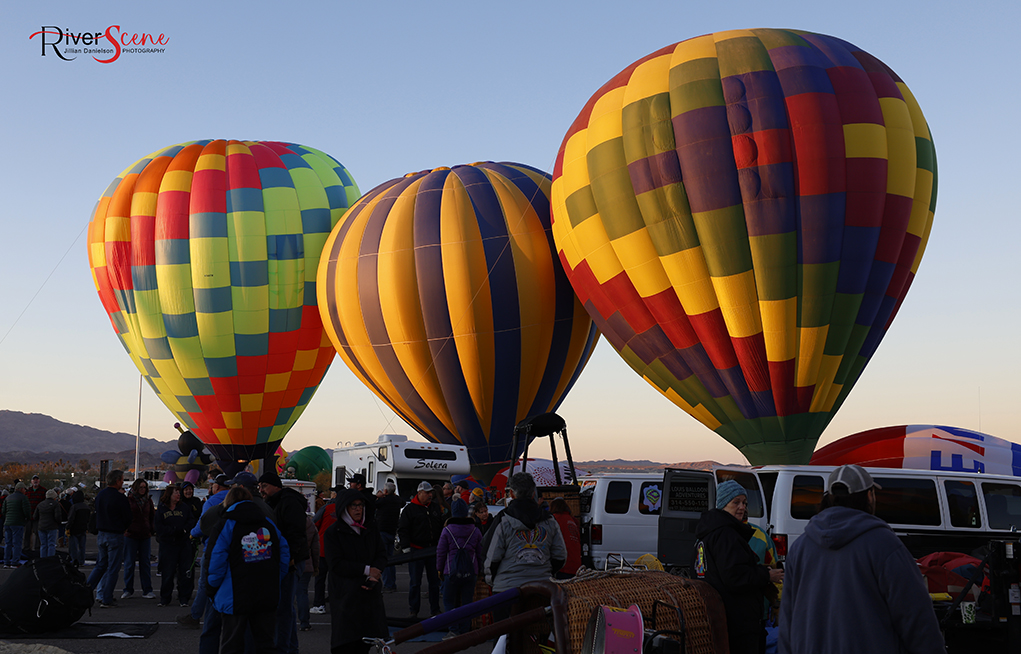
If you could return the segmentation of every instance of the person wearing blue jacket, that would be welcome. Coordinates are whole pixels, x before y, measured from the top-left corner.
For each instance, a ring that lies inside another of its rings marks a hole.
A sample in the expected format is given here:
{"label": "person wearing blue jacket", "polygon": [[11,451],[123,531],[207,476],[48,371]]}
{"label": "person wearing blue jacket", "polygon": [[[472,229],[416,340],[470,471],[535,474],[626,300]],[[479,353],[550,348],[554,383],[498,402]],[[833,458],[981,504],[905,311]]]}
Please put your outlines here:
{"label": "person wearing blue jacket", "polygon": [[786,561],[786,571],[780,615],[779,652],[783,654],[803,654],[825,652],[829,654],[899,654],[943,654],[945,649],[930,597],[916,562],[886,522],[875,516],[875,489],[882,489],[864,469],[856,465],[845,465],[834,470],[828,478],[821,512],[811,519],[804,532],[792,545]]}
{"label": "person wearing blue jacket", "polygon": [[226,508],[224,519],[209,539],[210,552],[205,580],[206,592],[212,598],[213,606],[222,616],[220,654],[244,653],[246,630],[250,630],[257,653],[277,652],[275,633],[277,604],[280,598],[281,581],[288,572],[291,556],[287,542],[275,524],[251,500],[251,493],[242,486],[229,491],[223,503]]}

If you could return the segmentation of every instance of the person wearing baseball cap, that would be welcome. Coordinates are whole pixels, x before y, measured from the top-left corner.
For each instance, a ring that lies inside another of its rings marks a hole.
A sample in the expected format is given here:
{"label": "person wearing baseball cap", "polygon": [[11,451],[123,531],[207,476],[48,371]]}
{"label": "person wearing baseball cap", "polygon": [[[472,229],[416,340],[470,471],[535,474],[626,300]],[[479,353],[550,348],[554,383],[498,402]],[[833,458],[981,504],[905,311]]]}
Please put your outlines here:
{"label": "person wearing baseball cap", "polygon": [[716,506],[702,515],[696,528],[696,572],[718,592],[722,598],[727,619],[727,630],[731,653],[755,654],[765,650],[766,632],[763,620],[763,609],[766,597],[775,583],[783,581],[783,571],[763,565],[749,543],[754,531],[746,521],[749,491],[732,478],[716,486]]}
{"label": "person wearing baseball cap", "polygon": [[786,654],[818,652],[936,653],[946,650],[928,591],[914,559],[887,523],[875,515],[876,491],[883,489],[863,467],[850,464],[835,468],[827,478],[821,511],[810,520],[803,533],[791,546],[786,561],[786,575],[780,616],[779,651]]}

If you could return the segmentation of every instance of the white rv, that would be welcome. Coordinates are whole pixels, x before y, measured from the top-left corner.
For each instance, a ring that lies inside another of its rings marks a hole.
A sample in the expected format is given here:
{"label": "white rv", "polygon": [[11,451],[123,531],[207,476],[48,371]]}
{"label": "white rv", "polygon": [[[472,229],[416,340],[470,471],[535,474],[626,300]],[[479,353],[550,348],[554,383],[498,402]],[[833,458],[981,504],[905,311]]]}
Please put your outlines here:
{"label": "white rv", "polygon": [[420,482],[440,483],[450,480],[451,475],[466,475],[471,472],[466,447],[409,440],[407,436],[396,434],[382,434],[374,444],[358,443],[335,449],[333,454],[334,484],[346,486],[348,478],[357,473],[365,475],[368,486],[379,491],[387,481],[394,481],[399,496],[407,500],[414,495]]}

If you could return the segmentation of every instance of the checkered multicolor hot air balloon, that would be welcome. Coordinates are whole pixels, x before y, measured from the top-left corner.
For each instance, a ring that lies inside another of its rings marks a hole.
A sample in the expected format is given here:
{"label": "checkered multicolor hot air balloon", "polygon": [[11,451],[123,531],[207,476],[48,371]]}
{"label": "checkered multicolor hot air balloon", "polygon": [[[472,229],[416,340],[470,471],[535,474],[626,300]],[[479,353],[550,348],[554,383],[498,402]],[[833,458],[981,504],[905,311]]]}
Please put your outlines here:
{"label": "checkered multicolor hot air balloon", "polygon": [[256,460],[271,455],[312,398],[334,355],[316,307],[315,276],[322,248],[331,229],[360,193],[346,169],[332,157],[311,148],[290,143],[212,140],[171,146],[139,160],[115,179],[98,202],[88,232],[89,260],[97,290],[122,344],[159,398],[221,461]]}
{"label": "checkered multicolor hot air balloon", "polygon": [[849,43],[829,36],[789,30],[755,29],[709,34],[665,47],[626,68],[591,97],[564,139],[553,174],[553,235],[569,278],[602,333],[633,368],[672,401],[739,448],[752,463],[803,463],[884,336],[917,270],[932,222],[936,195],[936,160],[928,125],[907,86],[884,63]]}
{"label": "checkered multicolor hot air balloon", "polygon": [[351,370],[413,428],[431,441],[465,445],[473,465],[510,460],[514,426],[523,419],[555,410],[580,374],[596,342],[597,332],[559,266],[550,233],[549,175],[526,165],[510,163],[481,163],[416,173],[381,184],[361,198],[330,234],[318,273],[319,304],[330,338]]}

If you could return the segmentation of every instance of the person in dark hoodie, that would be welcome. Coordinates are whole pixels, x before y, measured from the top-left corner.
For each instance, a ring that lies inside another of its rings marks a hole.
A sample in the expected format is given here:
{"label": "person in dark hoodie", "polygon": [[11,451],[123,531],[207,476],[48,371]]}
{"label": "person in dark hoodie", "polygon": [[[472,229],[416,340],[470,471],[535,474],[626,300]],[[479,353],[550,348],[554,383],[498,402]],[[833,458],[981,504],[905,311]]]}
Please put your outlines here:
{"label": "person in dark hoodie", "polygon": [[161,575],[160,602],[158,606],[170,606],[176,580],[178,600],[181,606],[188,606],[193,588],[193,580],[188,575],[192,561],[192,551],[190,543],[190,531],[194,525],[194,518],[190,506],[183,502],[180,489],[175,486],[167,486],[164,490],[155,516],[155,529],[160,546],[159,564]]}
{"label": "person in dark hoodie", "polygon": [[281,653],[298,652],[298,627],[295,607],[297,583],[305,562],[310,557],[310,549],[306,534],[306,521],[307,501],[300,492],[290,487],[284,488],[280,477],[274,472],[267,472],[259,477],[260,489],[267,503],[273,510],[276,516],[275,521],[288,544],[290,555],[290,566],[287,574],[282,581],[282,590],[278,608],[277,643]]}
{"label": "person in dark hoodie", "polygon": [[856,465],[845,465],[835,469],[828,477],[822,511],[812,518],[801,535],[791,546],[786,562],[788,574],[780,609],[779,652],[789,654],[825,652],[829,654],[868,652],[872,654],[943,654],[945,648],[931,600],[915,560],[887,523],[874,515],[876,501],[875,490],[881,488],[866,470]]}
{"label": "person in dark hoodie", "polygon": [[219,654],[240,654],[245,651],[245,633],[250,630],[256,653],[276,653],[276,608],[280,598],[281,581],[288,572],[291,557],[287,543],[274,523],[251,501],[252,495],[243,485],[230,490],[223,502],[224,518],[214,529],[209,538],[209,555],[206,568],[205,588],[222,620]]}
{"label": "person in dark hoodie", "polygon": [[696,536],[700,542],[696,544],[696,571],[721,595],[726,613],[728,636],[731,654],[756,654],[765,651],[766,634],[763,621],[763,608],[766,595],[773,588],[772,584],[783,580],[783,571],[762,565],[747,541],[753,536],[753,529],[743,521],[747,512],[747,490],[734,480],[727,480],[716,488],[716,508],[703,514],[696,528]]}
{"label": "person in dark hoodie", "polygon": [[337,519],[326,531],[324,536],[325,554],[329,568],[328,577],[331,611],[331,654],[367,654],[371,647],[361,640],[365,637],[387,638],[389,634],[382,595],[381,575],[387,561],[384,546],[375,523],[364,523],[367,509],[364,495],[359,490],[344,489],[335,500]]}
{"label": "person in dark hoodie", "polygon": [[[507,491],[512,500],[504,511],[499,514],[487,534],[490,544],[487,550],[486,566],[492,573],[494,594],[520,586],[526,582],[546,580],[561,569],[567,557],[566,546],[556,519],[549,513],[542,510],[536,499],[536,485],[530,473],[522,472],[513,475],[507,482]],[[509,607],[494,610],[494,619],[498,620],[509,615]]]}
{"label": "person in dark hoodie", "polygon": [[[477,576],[481,572],[484,555],[482,548],[482,535],[472,518],[468,517],[468,507],[462,499],[456,497],[451,504],[451,515],[441,533],[436,552],[436,565],[442,581],[442,591],[444,610],[448,612],[472,602]],[[470,558],[473,574],[466,578],[454,578],[451,574],[454,570],[458,550],[465,550]],[[465,620],[451,627],[449,635],[454,636],[467,633],[470,627],[470,620]]]}

